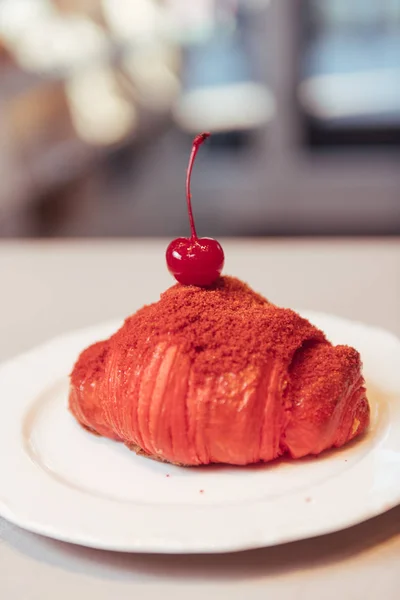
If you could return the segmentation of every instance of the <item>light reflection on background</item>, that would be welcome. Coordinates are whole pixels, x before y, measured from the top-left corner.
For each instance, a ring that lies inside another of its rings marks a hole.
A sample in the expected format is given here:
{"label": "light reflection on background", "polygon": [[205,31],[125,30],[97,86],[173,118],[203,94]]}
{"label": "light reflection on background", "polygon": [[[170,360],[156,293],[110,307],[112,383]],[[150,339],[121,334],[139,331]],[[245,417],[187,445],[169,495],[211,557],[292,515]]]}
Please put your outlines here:
{"label": "light reflection on background", "polygon": [[400,137],[400,0],[304,0],[296,3],[262,0],[134,0],[0,0],[0,168],[3,182],[0,191],[0,236],[172,235],[187,231],[183,200],[184,173],[192,134],[209,129],[215,134],[201,155],[194,175],[195,209],[200,229],[211,235],[340,234],[398,234],[400,230],[400,171],[398,164]]}

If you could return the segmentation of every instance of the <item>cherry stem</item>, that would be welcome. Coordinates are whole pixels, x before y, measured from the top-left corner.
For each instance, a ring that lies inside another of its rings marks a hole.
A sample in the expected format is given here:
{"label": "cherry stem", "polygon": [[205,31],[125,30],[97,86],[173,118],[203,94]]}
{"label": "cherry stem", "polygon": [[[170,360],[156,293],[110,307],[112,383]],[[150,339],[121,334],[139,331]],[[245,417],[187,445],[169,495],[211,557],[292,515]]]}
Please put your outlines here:
{"label": "cherry stem", "polygon": [[194,162],[199,148],[202,144],[210,135],[210,133],[206,132],[196,136],[193,142],[192,149],[187,170],[186,185],[186,191],[187,205],[189,217],[190,226],[191,230],[191,239],[196,240],[198,239],[195,226],[192,208],[191,199],[191,176]]}

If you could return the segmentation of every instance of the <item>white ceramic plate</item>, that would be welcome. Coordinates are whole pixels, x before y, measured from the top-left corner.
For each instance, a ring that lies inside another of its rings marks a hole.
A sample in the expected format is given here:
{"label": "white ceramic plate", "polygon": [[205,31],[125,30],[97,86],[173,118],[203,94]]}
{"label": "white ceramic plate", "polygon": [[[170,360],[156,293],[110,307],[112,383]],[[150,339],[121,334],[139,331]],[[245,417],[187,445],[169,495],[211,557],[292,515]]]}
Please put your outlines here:
{"label": "white ceramic plate", "polygon": [[68,374],[79,352],[90,343],[106,337],[118,327],[120,323],[112,323],[73,333],[54,340],[0,367],[0,514],[16,524],[32,531],[62,540],[99,548],[129,551],[175,553],[188,552],[220,552],[261,547],[326,533],[352,525],[387,510],[400,502],[400,341],[387,332],[327,315],[302,313],[324,331],[334,343],[349,343],[361,352],[367,381],[371,388],[372,423],[368,435],[342,449],[326,453],[318,458],[297,461],[283,460],[264,466],[246,468],[210,467],[189,469],[170,466],[137,456],[121,444],[91,435],[78,426],[67,410]]}

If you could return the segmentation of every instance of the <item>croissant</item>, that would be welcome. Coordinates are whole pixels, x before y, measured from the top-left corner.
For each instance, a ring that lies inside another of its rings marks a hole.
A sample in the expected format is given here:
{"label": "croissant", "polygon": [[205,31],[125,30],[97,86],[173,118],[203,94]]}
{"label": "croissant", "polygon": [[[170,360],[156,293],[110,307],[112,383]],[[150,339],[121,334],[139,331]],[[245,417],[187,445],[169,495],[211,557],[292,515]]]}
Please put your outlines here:
{"label": "croissant", "polygon": [[236,279],[222,276],[213,286],[205,288],[177,284],[165,292],[157,303],[144,307],[128,319],[110,339],[96,343],[82,352],[73,369],[70,380],[69,408],[79,423],[93,433],[123,442],[137,452],[159,460],[181,465],[198,465],[216,463],[239,465],[270,461],[285,454],[295,458],[319,454],[328,448],[339,447],[364,432],[369,424],[370,411],[358,352],[347,346],[333,346],[317,328],[291,310],[277,307]]}

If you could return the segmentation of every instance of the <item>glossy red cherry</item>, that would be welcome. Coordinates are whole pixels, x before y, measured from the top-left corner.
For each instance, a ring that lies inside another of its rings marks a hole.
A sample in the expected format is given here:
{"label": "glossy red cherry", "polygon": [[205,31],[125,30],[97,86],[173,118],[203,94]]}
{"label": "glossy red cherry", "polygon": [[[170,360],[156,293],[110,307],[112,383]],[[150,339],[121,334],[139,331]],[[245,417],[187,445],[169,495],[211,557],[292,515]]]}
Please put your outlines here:
{"label": "glossy red cherry", "polygon": [[174,276],[178,282],[186,285],[207,286],[211,284],[220,276],[224,263],[224,252],[219,242],[211,238],[201,238],[197,239],[183,238],[177,238],[170,243],[167,249],[166,257],[169,270]]}
{"label": "glossy red cherry", "polygon": [[196,155],[201,144],[209,137],[210,133],[202,133],[194,138],[192,150],[187,171],[186,186],[186,192],[189,220],[192,234],[190,238],[178,238],[172,241],[169,245],[166,252],[166,259],[168,268],[171,273],[179,283],[187,285],[206,286],[211,285],[220,275],[222,271],[224,263],[224,253],[222,248],[218,241],[211,238],[198,238],[195,227],[191,203],[191,197],[190,186],[192,169]]}

